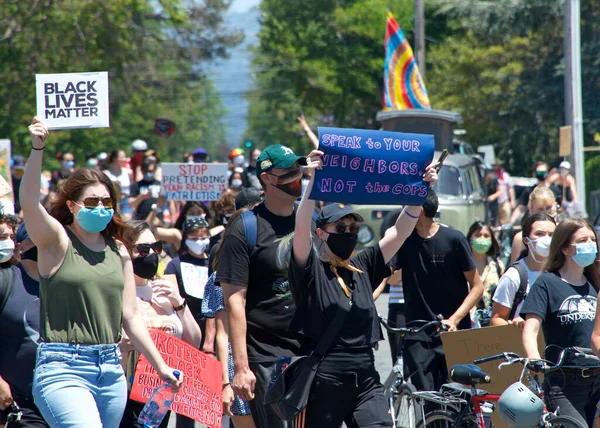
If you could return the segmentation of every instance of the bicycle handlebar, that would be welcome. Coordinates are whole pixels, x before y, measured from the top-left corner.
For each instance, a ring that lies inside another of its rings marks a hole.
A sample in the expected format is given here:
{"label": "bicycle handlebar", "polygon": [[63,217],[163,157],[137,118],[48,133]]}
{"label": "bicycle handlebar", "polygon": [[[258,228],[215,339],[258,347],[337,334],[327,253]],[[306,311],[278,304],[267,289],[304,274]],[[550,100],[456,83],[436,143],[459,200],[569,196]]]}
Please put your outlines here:
{"label": "bicycle handlebar", "polygon": [[[527,367],[535,371],[546,372],[558,369],[563,365],[566,356],[570,354],[574,356],[598,360],[600,360],[590,348],[576,347],[569,347],[563,349],[556,364],[541,366]],[[478,364],[488,362],[500,359],[505,359],[506,361],[498,365],[499,370],[504,366],[511,365],[518,363],[525,364],[541,362],[546,364],[546,360],[540,359],[532,359],[520,357],[518,354],[511,352],[500,353],[495,355],[474,360],[474,364]]]}
{"label": "bicycle handlebar", "polygon": [[418,328],[410,328],[404,327],[398,328],[390,327],[387,321],[379,314],[379,320],[381,324],[388,332],[400,334],[404,335],[411,334],[416,334],[424,331],[434,327],[439,328],[445,330],[448,328],[439,320],[434,321],[418,320],[412,322],[425,323],[425,324]]}

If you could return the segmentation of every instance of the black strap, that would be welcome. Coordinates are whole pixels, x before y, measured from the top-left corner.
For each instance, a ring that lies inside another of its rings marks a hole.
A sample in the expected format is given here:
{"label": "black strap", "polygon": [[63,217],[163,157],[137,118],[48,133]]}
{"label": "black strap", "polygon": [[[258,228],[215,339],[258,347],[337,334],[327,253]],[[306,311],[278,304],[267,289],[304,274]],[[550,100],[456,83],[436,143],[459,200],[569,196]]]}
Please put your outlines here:
{"label": "black strap", "polygon": [[347,297],[342,291],[339,303],[338,309],[334,318],[315,348],[312,354],[323,358],[327,353],[340,330],[346,316],[349,312],[352,306],[352,302],[351,297]]}
{"label": "black strap", "polygon": [[519,287],[515,295],[509,316],[508,320],[512,320],[515,317],[518,305],[525,299],[527,292],[528,278],[526,270],[524,266],[521,262],[518,261],[514,263],[508,268],[515,268],[519,274],[519,281],[520,279]]}
{"label": "black strap", "polygon": [[1,314],[9,298],[13,285],[14,279],[14,275],[13,271],[14,267],[9,268],[0,270],[0,314]]}

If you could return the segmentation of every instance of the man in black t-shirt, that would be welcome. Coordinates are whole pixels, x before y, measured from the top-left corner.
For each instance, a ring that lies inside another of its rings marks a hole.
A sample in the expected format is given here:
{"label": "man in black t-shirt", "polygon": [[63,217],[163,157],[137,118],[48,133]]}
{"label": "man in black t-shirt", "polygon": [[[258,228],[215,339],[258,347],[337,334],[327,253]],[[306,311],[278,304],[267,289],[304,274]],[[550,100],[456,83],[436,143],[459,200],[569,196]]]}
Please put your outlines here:
{"label": "man in black t-shirt", "polygon": [[143,161],[141,169],[144,178],[131,186],[130,191],[129,206],[136,212],[135,219],[144,220],[150,212],[152,208],[152,206],[156,204],[161,191],[161,182],[155,179],[156,165],[152,159],[148,158]]}
{"label": "man in black t-shirt", "polygon": [[263,151],[257,160],[257,176],[265,191],[265,201],[253,209],[257,228],[256,245],[249,246],[243,220],[240,216],[228,226],[219,259],[216,280],[221,283],[229,317],[229,332],[234,362],[235,374],[232,383],[233,390],[240,398],[249,402],[253,418],[257,427],[274,428],[292,426],[291,422],[282,422],[270,407],[263,404],[266,390],[273,367],[280,357],[299,355],[300,344],[296,335],[290,332],[289,327],[295,308],[288,281],[288,267],[291,251],[291,240],[295,225],[295,201],[302,192],[300,165],[306,165],[306,158],[295,155],[292,150],[284,146],[270,146]]}
{"label": "man in black t-shirt", "polygon": [[[438,209],[438,199],[434,191],[430,190],[417,223],[415,230],[402,246],[392,262],[395,269],[402,269],[403,284],[407,324],[417,320],[435,320],[439,314],[443,317],[442,323],[451,331],[458,329],[467,329],[471,328],[469,310],[474,307],[483,294],[483,286],[474,262],[469,244],[463,234],[451,228],[432,221]],[[420,390],[438,390],[443,383],[447,381],[447,370],[441,341],[439,335],[433,336],[423,334],[410,336],[405,342],[404,358],[407,375],[411,376],[412,383]]]}

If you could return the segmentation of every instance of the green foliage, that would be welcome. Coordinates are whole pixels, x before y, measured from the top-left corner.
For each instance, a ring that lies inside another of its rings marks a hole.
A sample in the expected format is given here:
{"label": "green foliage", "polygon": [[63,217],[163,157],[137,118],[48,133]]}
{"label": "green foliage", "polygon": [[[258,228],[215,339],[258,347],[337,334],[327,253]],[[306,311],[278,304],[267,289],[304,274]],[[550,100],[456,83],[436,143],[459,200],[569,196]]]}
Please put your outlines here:
{"label": "green foliage", "polygon": [[219,123],[223,110],[216,98],[212,83],[198,70],[201,62],[225,55],[227,48],[241,42],[241,34],[229,32],[223,25],[222,14],[229,6],[229,0],[186,1],[182,0],[107,0],[103,1],[85,0],[59,2],[48,0],[4,1],[0,10],[0,52],[0,74],[3,80],[0,90],[0,137],[13,140],[13,152],[27,155],[29,142],[27,126],[35,112],[35,74],[89,71],[108,71],[110,79],[111,128],[52,132],[48,152],[73,151],[80,163],[86,152],[107,151],[118,147],[127,148],[134,138],[146,139],[152,147],[160,146],[152,132],[154,120],[159,117],[171,119],[177,124],[176,134],[161,145],[160,151],[164,159],[201,145],[214,150],[224,141],[223,125]]}

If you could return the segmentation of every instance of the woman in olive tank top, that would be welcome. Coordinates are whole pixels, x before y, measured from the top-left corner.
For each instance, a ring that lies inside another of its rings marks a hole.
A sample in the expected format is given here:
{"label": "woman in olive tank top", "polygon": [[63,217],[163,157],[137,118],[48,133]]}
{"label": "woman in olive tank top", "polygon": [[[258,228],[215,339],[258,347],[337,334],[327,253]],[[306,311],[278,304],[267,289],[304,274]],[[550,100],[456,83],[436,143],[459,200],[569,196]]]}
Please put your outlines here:
{"label": "woman in olive tank top", "polygon": [[33,385],[34,401],[51,427],[118,427],[127,399],[127,386],[120,359],[119,343],[122,327],[136,348],[147,357],[162,378],[180,387],[182,381],[173,377],[173,370],[167,366],[152,341],[138,310],[132,264],[125,235],[128,226],[121,220],[114,187],[106,175],[94,169],[80,169],[60,184],[58,194],[48,214],[39,203],[40,181],[42,158],[49,131],[38,118],[34,118],[29,130],[32,137],[32,150],[21,185],[21,201],[25,223],[31,239],[38,248],[38,267],[40,274],[40,344],[38,350]]}

